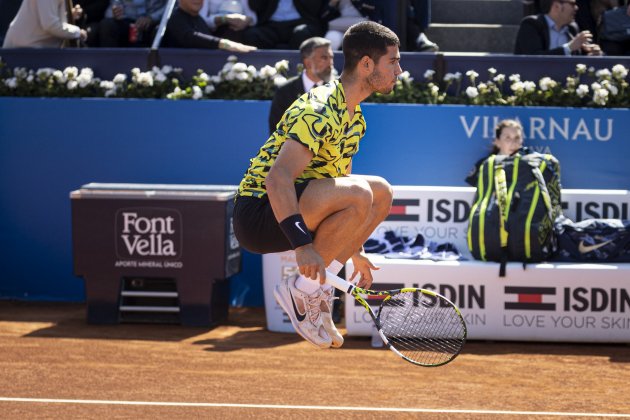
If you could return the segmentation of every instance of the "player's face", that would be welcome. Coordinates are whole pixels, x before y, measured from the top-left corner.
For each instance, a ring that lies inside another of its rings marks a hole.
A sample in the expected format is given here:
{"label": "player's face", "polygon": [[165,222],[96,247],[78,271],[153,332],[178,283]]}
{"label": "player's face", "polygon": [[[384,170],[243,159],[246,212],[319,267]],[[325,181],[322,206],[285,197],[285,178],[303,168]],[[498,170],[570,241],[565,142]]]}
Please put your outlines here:
{"label": "player's face", "polygon": [[382,94],[389,94],[393,89],[398,77],[402,72],[400,65],[400,54],[397,46],[389,46],[385,55],[381,56],[377,63],[375,63],[374,69],[367,79],[367,82],[372,91],[381,93]]}
{"label": "player's face", "polygon": [[333,52],[330,46],[323,46],[314,49],[312,53],[305,61],[305,65],[310,72],[309,76],[313,76],[325,82],[330,80],[333,68]]}
{"label": "player's face", "polygon": [[494,143],[499,150],[498,154],[503,155],[511,155],[517,151],[522,147],[523,141],[522,132],[519,128],[511,127],[504,127],[501,131],[499,138],[495,139]]}

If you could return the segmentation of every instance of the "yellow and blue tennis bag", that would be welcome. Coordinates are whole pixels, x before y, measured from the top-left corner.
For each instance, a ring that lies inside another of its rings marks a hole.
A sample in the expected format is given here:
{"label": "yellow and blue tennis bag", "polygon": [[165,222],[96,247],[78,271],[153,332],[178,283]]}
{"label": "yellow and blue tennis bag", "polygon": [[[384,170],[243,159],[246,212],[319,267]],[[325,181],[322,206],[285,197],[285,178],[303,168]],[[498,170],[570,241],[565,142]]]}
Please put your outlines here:
{"label": "yellow and blue tennis bag", "polygon": [[549,259],[558,249],[553,227],[555,219],[561,214],[560,167],[558,160],[553,155],[530,152],[524,148],[512,155],[492,155],[482,162],[478,170],[477,189],[470,215],[467,234],[468,246],[474,258],[479,260],[500,262],[500,276],[505,276],[506,261],[537,262]]}

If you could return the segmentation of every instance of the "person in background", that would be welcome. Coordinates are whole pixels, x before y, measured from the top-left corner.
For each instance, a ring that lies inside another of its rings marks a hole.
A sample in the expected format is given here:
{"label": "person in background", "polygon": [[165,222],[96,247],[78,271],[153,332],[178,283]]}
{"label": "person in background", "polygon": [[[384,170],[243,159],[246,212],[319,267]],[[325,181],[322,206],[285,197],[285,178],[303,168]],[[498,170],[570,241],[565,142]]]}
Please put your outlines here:
{"label": "person in background", "polygon": [[376,7],[377,0],[330,0],[322,16],[322,20],[328,23],[328,30],[324,37],[331,41],[331,46],[332,50],[340,50],[344,33],[350,26],[361,21],[370,20],[380,22],[380,9]]}
{"label": "person in background", "polygon": [[220,38],[212,35],[209,27],[199,13],[203,5],[204,0],[179,0],[179,5],[173,12],[168,23],[162,45],[168,48],[193,48],[222,49],[237,52],[247,52],[255,50],[255,47],[246,45],[224,38]]}
{"label": "person in background", "polygon": [[300,46],[300,56],[304,68],[301,74],[290,79],[283,85],[276,90],[273,97],[268,120],[269,122],[269,134],[275,131],[277,124],[288,107],[303,94],[316,86],[330,81],[334,71],[333,62],[333,53],[330,40],[319,37],[314,37],[306,40]]}
{"label": "person in background", "polygon": [[86,30],[87,36],[86,45],[89,47],[98,47],[99,45],[98,30],[101,20],[103,20],[110,2],[109,0],[77,0],[83,10],[83,14],[81,16],[76,22],[77,25]]}
{"label": "person in background", "polygon": [[407,9],[406,34],[401,34],[402,30],[399,26],[399,15],[397,7],[395,7],[387,0],[377,0],[377,7],[381,11],[382,19],[382,23],[393,30],[400,37],[406,37],[408,51],[429,52],[437,52],[439,48],[437,44],[428,39],[425,33],[431,21],[431,0],[407,0]]}
{"label": "person in background", "polygon": [[343,339],[333,322],[331,314],[334,295],[332,286],[325,284],[326,272],[337,275],[348,259],[352,259],[355,270],[350,279],[358,278],[358,287],[370,287],[373,280],[372,270],[377,269],[365,254],[362,245],[373,231],[388,215],[393,197],[392,187],[382,177],[357,175],[352,172],[352,162],[367,127],[359,104],[374,92],[386,94],[392,91],[401,72],[398,37],[389,29],[375,22],[366,21],[355,24],[346,31],[343,42],[344,68],[340,77],[303,95],[286,111],[276,129],[251,160],[236,194],[233,216],[234,234],[243,248],[255,253],[270,253],[294,250],[299,273],[289,278],[282,278],[274,290],[274,297],[289,317],[296,331],[304,338],[318,348],[341,347]]}
{"label": "person in background", "polygon": [[[67,40],[85,41],[87,37],[87,32],[76,25],[68,23],[68,18],[65,0],[23,0],[17,14],[10,24],[3,43],[3,48],[61,48]],[[82,12],[80,5],[76,5],[72,11],[72,15],[76,20],[81,16]]]}
{"label": "person in background", "polygon": [[497,124],[494,131],[495,135],[492,144],[492,149],[489,155],[485,156],[475,163],[474,167],[465,179],[469,185],[476,187],[478,178],[479,168],[490,155],[505,155],[510,156],[521,150],[525,153],[529,153],[528,149],[523,147],[523,128],[520,122],[514,119],[504,119]]}
{"label": "person in background", "polygon": [[105,18],[99,23],[99,46],[108,48],[123,47],[148,47],[152,42],[154,29],[160,21],[165,7],[166,0],[111,0],[110,6],[105,13]]}
{"label": "person in background", "polygon": [[[627,16],[630,16],[630,1],[618,0],[598,0],[593,7],[593,15],[597,25],[597,30],[600,31],[602,23],[602,16],[605,11],[617,7],[624,8]],[[621,41],[617,41],[600,38],[599,43],[603,51],[606,55],[617,56],[626,56],[630,55],[630,40]]]}
{"label": "person in background", "polygon": [[247,0],[205,0],[199,14],[204,20],[214,35],[218,37],[225,38],[242,43],[243,31],[248,28],[255,25],[257,21],[256,15],[250,8]]}
{"label": "person in background", "polygon": [[578,6],[575,0],[541,0],[541,6],[545,12],[540,14],[527,16],[521,21],[516,39],[514,53],[530,55],[592,55],[597,56],[602,55],[601,48],[592,42],[593,36],[590,31],[580,31],[574,20]]}
{"label": "person in background", "polygon": [[243,42],[264,49],[280,49],[285,48],[298,49],[303,41],[314,36],[324,36],[326,29],[326,23],[322,21],[321,16],[327,0],[249,0],[249,6],[257,14],[257,25],[245,30]]}

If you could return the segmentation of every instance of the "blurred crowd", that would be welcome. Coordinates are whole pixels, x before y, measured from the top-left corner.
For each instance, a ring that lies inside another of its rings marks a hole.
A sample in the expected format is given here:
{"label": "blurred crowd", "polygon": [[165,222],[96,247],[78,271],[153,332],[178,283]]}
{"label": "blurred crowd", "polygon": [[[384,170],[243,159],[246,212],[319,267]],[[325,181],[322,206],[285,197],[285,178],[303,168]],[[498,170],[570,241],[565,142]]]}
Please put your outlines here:
{"label": "blurred crowd", "polygon": [[[430,22],[430,0],[406,0],[406,10],[399,10],[398,1],[386,0],[178,0],[170,17],[160,46],[175,48],[209,48],[245,52],[257,49],[298,49],[302,42],[311,37],[324,37],[330,40],[334,50],[340,49],[342,35],[349,26],[364,19],[377,21],[395,30],[401,28],[410,51],[437,51],[438,46],[429,40],[424,33]],[[0,0],[4,23],[0,20],[0,39],[4,48],[49,48],[60,47],[127,48],[151,46],[168,3],[168,0],[73,0],[32,0]]]}
{"label": "blurred crowd", "polygon": [[[172,48],[206,48],[245,52],[257,49],[298,49],[302,42],[315,36],[329,39],[332,50],[340,50],[342,35],[349,26],[362,20],[372,20],[384,24],[398,34],[406,51],[436,52],[440,48],[424,34],[431,22],[431,0],[301,0],[178,0],[168,22],[160,46]],[[169,0],[0,0],[0,42],[4,48],[50,48],[61,47],[126,48],[151,47]],[[525,6],[525,15],[515,41],[515,54],[608,55],[630,55],[630,26],[624,39],[613,39],[604,32],[604,19],[611,11],[616,10],[615,19],[630,22],[630,6],[627,0],[521,0]]]}

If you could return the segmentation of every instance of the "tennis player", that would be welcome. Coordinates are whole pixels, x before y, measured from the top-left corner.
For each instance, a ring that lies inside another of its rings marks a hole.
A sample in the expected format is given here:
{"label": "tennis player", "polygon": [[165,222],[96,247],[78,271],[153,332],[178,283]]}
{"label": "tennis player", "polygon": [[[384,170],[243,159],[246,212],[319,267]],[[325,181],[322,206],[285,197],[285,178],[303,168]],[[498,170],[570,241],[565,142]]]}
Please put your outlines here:
{"label": "tennis player", "polygon": [[344,69],[339,79],[313,89],[296,100],[286,111],[276,129],[253,158],[238,189],[233,220],[235,234],[243,248],[256,253],[272,253],[294,249],[300,274],[281,281],[274,291],[275,298],[289,317],[296,331],[309,342],[320,348],[340,347],[344,340],[333,323],[331,314],[334,295],[333,288],[325,284],[325,269],[337,274],[350,257],[355,268],[351,281],[359,274],[358,286],[366,288],[372,284],[372,270],[377,269],[364,254],[362,245],[377,226],[388,215],[392,200],[392,188],[382,177],[351,174],[353,157],[357,152],[366,127],[360,103],[374,92],[391,93],[401,69],[398,38],[391,30],[373,21],[359,22],[348,29],[343,38]]}

